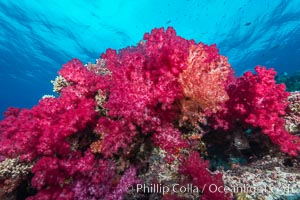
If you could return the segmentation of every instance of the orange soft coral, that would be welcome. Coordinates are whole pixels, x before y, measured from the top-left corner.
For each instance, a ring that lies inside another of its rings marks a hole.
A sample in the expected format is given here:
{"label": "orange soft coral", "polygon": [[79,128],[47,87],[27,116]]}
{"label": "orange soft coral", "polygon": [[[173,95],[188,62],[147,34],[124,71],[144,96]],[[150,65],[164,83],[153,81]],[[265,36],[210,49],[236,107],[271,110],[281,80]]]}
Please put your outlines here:
{"label": "orange soft coral", "polygon": [[215,112],[220,108],[220,104],[228,100],[228,96],[225,90],[225,86],[227,81],[228,76],[231,74],[231,68],[226,57],[219,55],[217,49],[215,45],[209,46],[200,43],[196,45],[191,45],[189,50],[188,65],[187,69],[183,71],[180,75],[179,81],[183,88],[185,95],[198,103],[203,111],[207,111],[207,110]]}

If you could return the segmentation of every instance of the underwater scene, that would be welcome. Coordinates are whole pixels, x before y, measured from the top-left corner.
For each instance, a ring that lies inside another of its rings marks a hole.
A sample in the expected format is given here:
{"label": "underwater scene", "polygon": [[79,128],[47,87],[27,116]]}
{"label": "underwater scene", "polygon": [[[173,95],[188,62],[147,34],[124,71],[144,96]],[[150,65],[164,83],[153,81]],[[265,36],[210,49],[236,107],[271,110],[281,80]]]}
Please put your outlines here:
{"label": "underwater scene", "polygon": [[220,0],[141,0],[111,0],[84,1],[80,0],[43,1],[31,0],[0,0],[0,78],[3,86],[0,92],[0,200],[209,200],[300,200],[300,0],[234,0],[230,1]]}

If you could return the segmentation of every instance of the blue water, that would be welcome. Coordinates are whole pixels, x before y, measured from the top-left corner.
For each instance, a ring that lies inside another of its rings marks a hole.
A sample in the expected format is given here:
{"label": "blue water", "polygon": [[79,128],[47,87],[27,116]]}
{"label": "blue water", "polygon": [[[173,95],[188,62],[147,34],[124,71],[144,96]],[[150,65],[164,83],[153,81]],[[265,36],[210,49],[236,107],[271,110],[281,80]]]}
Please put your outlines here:
{"label": "blue water", "polygon": [[0,92],[0,110],[1,114],[7,106],[22,107],[32,107],[45,94],[52,94],[52,85],[49,81],[54,79],[62,64],[75,57],[80,59],[84,62],[93,61],[108,48],[114,48],[118,49],[135,44],[142,39],[144,33],[155,27],[163,27],[172,26],[176,29],[178,34],[188,39],[194,39],[209,44],[216,43],[222,54],[228,56],[230,62],[239,75],[258,64],[273,67],[281,73],[285,72],[290,73],[300,69],[300,0],[234,0],[230,1],[222,0],[179,0],[175,1],[167,0],[127,0],[98,0],[92,1],[74,0],[50,1],[16,0],[12,1],[0,0],[0,81],[2,85]]}

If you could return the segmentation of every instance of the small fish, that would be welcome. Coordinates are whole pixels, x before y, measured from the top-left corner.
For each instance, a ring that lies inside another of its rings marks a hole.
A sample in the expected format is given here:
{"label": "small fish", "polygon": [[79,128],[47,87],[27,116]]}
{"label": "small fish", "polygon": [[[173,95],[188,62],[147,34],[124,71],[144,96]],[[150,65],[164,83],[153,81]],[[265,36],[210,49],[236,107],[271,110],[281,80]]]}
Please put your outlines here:
{"label": "small fish", "polygon": [[249,149],[250,147],[247,137],[244,134],[240,133],[241,134],[235,133],[234,138],[234,145],[236,148],[236,149],[240,150]]}
{"label": "small fish", "polygon": [[248,22],[243,25],[248,26],[252,24],[251,22]]}

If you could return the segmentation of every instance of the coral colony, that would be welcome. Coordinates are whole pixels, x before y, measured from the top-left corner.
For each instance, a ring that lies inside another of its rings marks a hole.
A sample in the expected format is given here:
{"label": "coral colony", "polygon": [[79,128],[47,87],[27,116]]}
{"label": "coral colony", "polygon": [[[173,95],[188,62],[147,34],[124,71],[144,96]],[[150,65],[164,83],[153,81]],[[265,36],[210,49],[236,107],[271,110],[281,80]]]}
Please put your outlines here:
{"label": "coral colony", "polygon": [[[259,66],[255,67],[255,72],[247,72],[238,78],[228,62],[227,58],[219,54],[215,45],[210,46],[177,36],[174,28],[159,28],[145,34],[143,40],[134,46],[119,50],[108,49],[94,64],[90,63],[84,65],[76,58],[63,65],[54,83],[54,90],[59,93],[59,97],[45,96],[31,109],[9,108],[5,113],[5,119],[0,122],[0,195],[1,199],[56,200],[76,199],[80,200],[115,199],[200,199],[207,200],[238,199],[262,199],[266,197],[300,192],[299,158],[300,147],[299,126],[300,97],[299,92],[287,93],[283,84],[276,84],[274,70]],[[288,184],[289,192],[277,184]]]}

